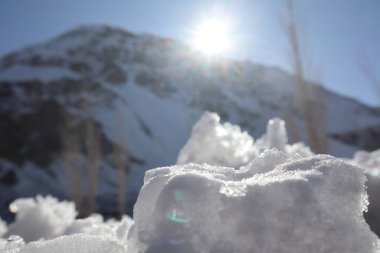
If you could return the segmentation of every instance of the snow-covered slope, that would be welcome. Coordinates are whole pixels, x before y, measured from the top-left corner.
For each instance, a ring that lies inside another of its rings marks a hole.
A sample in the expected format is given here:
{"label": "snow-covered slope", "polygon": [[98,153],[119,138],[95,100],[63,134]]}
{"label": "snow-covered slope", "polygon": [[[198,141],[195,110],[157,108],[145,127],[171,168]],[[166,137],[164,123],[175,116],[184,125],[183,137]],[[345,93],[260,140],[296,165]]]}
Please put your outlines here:
{"label": "snow-covered slope", "polygon": [[[241,62],[230,59],[207,59],[180,42],[149,35],[136,35],[119,29],[101,26],[89,26],[75,29],[52,40],[5,56],[0,60],[0,209],[5,209],[11,200],[17,197],[33,196],[37,193],[50,193],[65,199],[71,189],[65,178],[70,177],[65,150],[70,146],[80,154],[76,168],[84,179],[93,153],[86,148],[86,140],[98,139],[99,149],[94,159],[99,171],[97,201],[103,203],[96,210],[111,215],[116,212],[119,177],[115,153],[123,153],[123,170],[128,170],[128,192],[132,202],[142,184],[144,172],[148,169],[174,164],[179,151],[188,138],[192,127],[204,110],[215,111],[224,119],[238,125],[255,137],[261,136],[269,119],[278,116],[286,119],[290,108],[301,137],[306,136],[296,99],[297,93],[291,75],[279,69],[248,62]],[[331,155],[350,156],[358,148],[354,145],[367,146],[362,143],[345,141],[340,135],[380,125],[380,112],[358,102],[322,89],[322,95],[327,113],[327,129],[330,136],[329,142]],[[82,180],[82,185],[76,185],[84,195],[89,194],[88,182]],[[318,104],[320,97],[315,97],[314,102]]]}

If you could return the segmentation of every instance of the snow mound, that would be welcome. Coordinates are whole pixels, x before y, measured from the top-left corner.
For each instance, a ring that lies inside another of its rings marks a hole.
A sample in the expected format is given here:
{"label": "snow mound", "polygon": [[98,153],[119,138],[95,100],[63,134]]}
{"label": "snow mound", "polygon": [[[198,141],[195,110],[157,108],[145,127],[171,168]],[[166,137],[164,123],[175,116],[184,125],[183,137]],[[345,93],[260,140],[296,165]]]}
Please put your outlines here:
{"label": "snow mound", "polygon": [[143,186],[134,209],[134,224],[129,232],[128,252],[162,253],[179,252],[241,253],[252,252],[269,252],[316,253],[326,252],[365,253],[376,252],[378,245],[378,239],[365,222],[362,212],[366,210],[368,202],[364,186],[366,178],[361,169],[351,164],[327,155],[318,155],[305,158],[297,154],[289,154],[273,149],[265,151],[247,165],[237,170],[232,168],[190,164],[159,168],[146,172]]}
{"label": "snow mound", "polygon": [[368,174],[371,176],[375,177],[379,177],[380,175],[380,150],[376,150],[372,152],[362,151],[357,151],[354,155],[353,159],[351,161],[356,164],[361,166],[366,169]]}
{"label": "snow mound", "polygon": [[177,164],[195,163],[200,164],[206,163],[211,165],[232,167],[237,168],[246,164],[266,149],[271,148],[275,148],[286,153],[293,154],[295,153],[305,157],[313,155],[312,151],[302,143],[297,143],[289,145],[284,121],[278,118],[274,118],[268,121],[266,133],[254,143],[254,138],[250,136],[247,132],[241,130],[239,126],[231,124],[227,122],[223,124],[220,123],[220,118],[217,114],[209,112],[205,112],[200,119],[194,126],[190,138],[179,153],[177,160]]}
{"label": "snow mound", "polygon": [[254,139],[246,132],[241,132],[240,127],[229,123],[220,124],[220,118],[216,113],[205,112],[197,123],[193,127],[190,139],[181,150],[177,159],[177,164],[186,164],[190,162],[199,163],[207,163],[215,165],[220,165],[232,167],[238,167],[249,162],[253,156],[257,155],[253,145]]}
{"label": "snow mound", "polygon": [[133,223],[131,217],[125,216],[119,221],[112,219],[105,221],[101,215],[97,214],[93,214],[87,218],[74,220],[76,213],[73,203],[65,201],[60,202],[56,199],[49,196],[45,197],[37,196],[37,198],[19,199],[10,204],[10,209],[16,213],[16,221],[9,226],[9,230],[4,237],[9,237],[6,239],[0,239],[0,252],[7,252],[12,253],[19,252],[23,253],[38,252],[42,253],[47,252],[61,253],[82,252],[94,253],[99,252],[126,252],[128,232]]}
{"label": "snow mound", "polygon": [[59,201],[55,198],[50,196],[43,197],[38,195],[36,198],[23,198],[15,200],[10,206],[10,210],[16,214],[16,219],[13,223],[9,225],[8,230],[4,237],[11,235],[17,235],[23,238],[27,242],[44,238],[44,239],[57,237],[63,233],[66,229],[74,220],[77,214],[73,203],[66,201]]}
{"label": "snow mound", "polygon": [[130,228],[134,221],[128,216],[124,216],[121,221],[117,221],[112,219],[105,222],[101,215],[97,214],[94,214],[87,218],[75,220],[66,230],[64,234],[69,235],[78,234],[78,233],[96,236],[105,236],[113,239],[125,245],[127,241],[127,236]]}

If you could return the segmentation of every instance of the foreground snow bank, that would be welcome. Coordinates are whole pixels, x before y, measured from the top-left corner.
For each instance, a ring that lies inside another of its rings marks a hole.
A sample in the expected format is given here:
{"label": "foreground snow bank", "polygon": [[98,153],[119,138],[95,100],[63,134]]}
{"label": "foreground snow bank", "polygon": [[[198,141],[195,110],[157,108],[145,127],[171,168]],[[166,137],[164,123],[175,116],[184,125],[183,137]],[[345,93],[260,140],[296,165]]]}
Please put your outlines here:
{"label": "foreground snow bank", "polygon": [[0,235],[5,233],[4,239],[0,239],[0,252],[43,253],[47,252],[64,253],[78,252],[91,253],[120,253],[240,253],[255,252],[330,253],[334,252],[355,253],[378,253],[378,239],[362,218],[368,203],[364,185],[366,179],[363,169],[342,160],[326,155],[315,155],[302,143],[288,145],[284,121],[277,119],[269,121],[266,134],[256,141],[237,126],[227,123],[221,124],[216,114],[206,113],[196,125],[188,142],[180,153],[178,160],[179,165],[154,169],[146,172],[145,181],[134,210],[135,222],[126,216],[120,221],[112,220],[104,221],[102,216],[94,214],[87,218],[74,220],[76,213],[73,203],[65,201],[61,202],[51,197],[41,197],[15,200],[9,207],[16,214],[16,221],[8,227],[0,221]]}
{"label": "foreground snow bank", "polygon": [[63,236],[52,240],[46,241],[39,241],[30,243],[21,251],[24,253],[67,253],[71,252],[100,253],[125,253],[126,249],[123,245],[111,239],[106,236],[94,236],[83,234],[78,234],[70,236]]}
{"label": "foreground snow bank", "polygon": [[272,149],[264,152],[247,165],[237,170],[231,168],[192,164],[160,168],[146,172],[145,182],[134,209],[135,221],[130,233],[129,252],[166,252],[242,252],[287,252],[298,253],[326,252],[365,253],[376,252],[378,239],[365,222],[362,213],[367,208],[367,197],[364,186],[365,176],[361,169],[343,161],[326,155],[313,156],[306,158],[296,154],[289,154]]}

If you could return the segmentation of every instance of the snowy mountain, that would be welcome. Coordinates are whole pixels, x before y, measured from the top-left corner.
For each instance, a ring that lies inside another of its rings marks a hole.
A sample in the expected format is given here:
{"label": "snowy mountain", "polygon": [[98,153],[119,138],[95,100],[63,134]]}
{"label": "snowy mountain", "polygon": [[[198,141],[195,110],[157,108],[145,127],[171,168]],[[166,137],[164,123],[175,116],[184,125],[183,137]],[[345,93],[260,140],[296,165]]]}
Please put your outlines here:
{"label": "snowy mountain", "polygon": [[[179,149],[185,144],[193,125],[205,110],[217,112],[224,120],[239,125],[255,137],[261,136],[269,119],[278,116],[286,119],[291,113],[293,120],[293,128],[298,130],[299,137],[306,142],[306,133],[297,101],[298,95],[293,76],[277,68],[223,58],[208,59],[180,42],[149,35],[136,35],[119,29],[102,26],[87,26],[70,31],[50,41],[7,55],[0,60],[0,209],[5,210],[10,201],[18,197],[33,196],[37,193],[50,193],[65,199],[73,189],[86,195],[91,194],[91,183],[84,180],[92,167],[99,169],[99,182],[95,186],[99,212],[111,215],[116,213],[121,171],[128,171],[127,188],[129,199],[126,205],[130,208],[142,184],[144,172],[148,169],[175,164]],[[380,111],[322,88],[321,94],[310,99],[314,104],[322,104],[326,110],[326,126],[328,135],[329,153],[338,156],[350,156],[359,148],[375,149],[380,147],[372,142],[373,138],[350,138],[365,135],[366,129],[376,129],[380,124]],[[72,167],[77,169],[79,180],[70,185],[66,179],[73,175]],[[380,133],[370,130],[378,139]],[[315,84],[310,83],[311,88],[317,88]],[[72,155],[78,155],[73,163]],[[97,150],[88,149],[95,146]]]}

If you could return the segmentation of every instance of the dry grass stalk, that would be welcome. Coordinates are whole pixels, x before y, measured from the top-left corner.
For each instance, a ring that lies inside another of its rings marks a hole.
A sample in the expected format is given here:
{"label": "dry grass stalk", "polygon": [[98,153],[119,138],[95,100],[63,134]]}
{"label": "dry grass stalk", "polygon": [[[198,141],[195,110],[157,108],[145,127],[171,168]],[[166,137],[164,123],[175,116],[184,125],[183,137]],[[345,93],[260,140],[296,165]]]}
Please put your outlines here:
{"label": "dry grass stalk", "polygon": [[70,197],[74,202],[78,211],[82,210],[83,206],[82,186],[79,160],[80,148],[80,141],[79,136],[77,132],[71,130],[69,126],[70,121],[66,117],[64,127],[60,129],[61,136],[63,145],[61,153],[61,158],[65,169],[67,173],[68,193]]}
{"label": "dry grass stalk", "polygon": [[85,141],[87,153],[87,168],[88,190],[88,208],[87,212],[90,214],[96,211],[96,199],[98,182],[99,170],[99,164],[101,154],[100,139],[99,133],[96,128],[94,121],[90,120],[86,120],[86,135]]}
{"label": "dry grass stalk", "polygon": [[[290,47],[290,51],[294,72],[295,83],[298,94],[299,105],[303,119],[305,123],[306,131],[308,136],[310,148],[317,153],[325,153],[327,150],[327,138],[325,130],[320,129],[325,129],[326,123],[325,112],[325,106],[317,106],[313,98],[315,95],[310,91],[304,75],[304,65],[305,59],[302,53],[300,41],[299,30],[296,24],[294,9],[293,0],[287,0],[287,6],[288,20],[286,28],[286,34]],[[323,94],[321,91],[319,95]]]}
{"label": "dry grass stalk", "polygon": [[379,99],[380,99],[380,78],[375,66],[372,61],[367,54],[362,54],[362,56],[359,60],[358,62],[359,68],[367,80],[372,86],[375,90]]}

